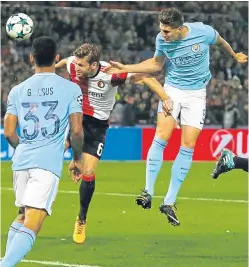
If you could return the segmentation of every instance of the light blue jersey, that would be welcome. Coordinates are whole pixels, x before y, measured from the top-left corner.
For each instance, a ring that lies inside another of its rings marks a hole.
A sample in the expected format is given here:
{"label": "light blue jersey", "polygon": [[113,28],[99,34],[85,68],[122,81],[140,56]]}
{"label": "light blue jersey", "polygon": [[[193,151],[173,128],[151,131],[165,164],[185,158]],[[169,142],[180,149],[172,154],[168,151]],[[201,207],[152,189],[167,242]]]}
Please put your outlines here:
{"label": "light blue jersey", "polygon": [[37,73],[12,89],[8,97],[7,113],[12,114],[17,116],[20,130],[20,142],[16,149],[12,160],[13,162],[12,169],[16,171],[33,168],[41,168],[52,172],[60,178],[63,162],[65,135],[66,129],[69,122],[69,117],[71,113],[82,112],[82,102],[81,104],[82,95],[80,87],[74,83],[67,80],[53,73]]}
{"label": "light blue jersey", "polygon": [[211,78],[211,74],[209,68],[209,45],[215,44],[218,36],[218,32],[210,26],[206,25],[201,22],[194,23],[183,23],[189,29],[188,35],[183,39],[178,41],[168,42],[165,41],[160,33],[157,35],[155,56],[166,56],[169,62],[168,63],[166,72],[165,83],[182,90],[194,90],[204,88]]}

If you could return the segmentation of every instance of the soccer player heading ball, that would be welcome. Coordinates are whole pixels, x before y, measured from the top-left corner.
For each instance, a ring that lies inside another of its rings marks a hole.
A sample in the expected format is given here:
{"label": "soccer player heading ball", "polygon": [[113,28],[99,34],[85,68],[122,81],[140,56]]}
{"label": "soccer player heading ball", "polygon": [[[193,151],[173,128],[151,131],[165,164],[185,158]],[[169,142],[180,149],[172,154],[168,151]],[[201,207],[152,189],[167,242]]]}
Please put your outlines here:
{"label": "soccer player heading ball", "polygon": [[[76,219],[73,236],[73,240],[79,244],[84,242],[86,237],[86,226],[88,209],[95,189],[96,169],[104,148],[106,136],[106,132],[109,126],[109,117],[115,103],[115,98],[118,86],[124,84],[133,83],[145,85],[158,94],[163,104],[163,108],[166,115],[172,110],[172,102],[158,81],[154,78],[146,74],[131,74],[124,72],[121,74],[107,74],[103,72],[104,67],[109,66],[108,62],[100,61],[100,52],[99,47],[93,44],[85,43],[76,49],[73,56],[63,59],[56,64],[56,68],[66,67],[70,75],[71,80],[80,86],[83,94],[83,107],[82,105],[83,119],[84,137],[84,144],[82,157],[83,163],[83,173],[79,190],[80,202],[80,209]],[[65,149],[71,146],[68,138]]]}
{"label": "soccer player heading ball", "polygon": [[162,164],[163,158],[163,152],[172,133],[177,118],[180,113],[181,131],[181,145],[177,156],[173,164],[171,174],[171,179],[168,191],[160,207],[160,212],[166,214],[168,221],[175,226],[181,225],[178,216],[177,218],[175,203],[180,188],[188,173],[191,166],[195,144],[204,124],[206,109],[206,87],[211,78],[211,74],[209,68],[209,45],[216,45],[222,50],[232,57],[236,62],[243,63],[247,63],[247,56],[242,53],[235,53],[229,44],[221,37],[217,31],[210,26],[206,25],[201,22],[189,23],[184,23],[184,18],[180,11],[174,8],[169,8],[161,11],[159,18],[159,27],[160,31],[157,36],[155,44],[156,48],[154,57],[138,64],[126,65],[116,62],[110,62],[112,65],[104,70],[108,73],[136,72],[149,73],[161,70],[166,62],[168,62],[167,66],[164,88],[167,94],[173,100],[173,109],[170,116],[165,117],[162,112],[162,106],[159,102],[158,111],[157,126],[154,139],[147,156],[145,189],[141,192],[143,193],[136,198],[136,203],[146,209],[151,208],[151,204],[154,193],[154,185]]}

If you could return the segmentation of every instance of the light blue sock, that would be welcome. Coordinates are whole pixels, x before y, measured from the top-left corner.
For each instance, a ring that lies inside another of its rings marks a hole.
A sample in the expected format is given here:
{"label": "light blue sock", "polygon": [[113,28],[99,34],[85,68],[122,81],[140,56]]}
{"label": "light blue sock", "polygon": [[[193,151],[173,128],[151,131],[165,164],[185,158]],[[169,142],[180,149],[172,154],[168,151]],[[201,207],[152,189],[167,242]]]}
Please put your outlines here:
{"label": "light blue sock", "polygon": [[21,223],[14,221],[11,225],[9,229],[7,241],[6,245],[6,249],[5,253],[6,253],[10,245],[13,238],[18,231],[23,225],[23,223]]}
{"label": "light blue sock", "polygon": [[1,267],[13,267],[22,260],[25,256],[31,249],[35,241],[36,237],[35,233],[30,229],[27,228],[23,226],[19,230],[15,235],[12,240],[7,252],[6,253],[1,262]]}
{"label": "light blue sock", "polygon": [[188,173],[192,163],[192,160],[194,149],[193,149],[181,147],[180,148],[179,152],[173,164],[171,172],[171,179],[169,187],[168,192],[164,199],[164,204],[173,204],[176,200],[177,195],[180,189],[181,185],[185,179],[187,174]]}
{"label": "light blue sock", "polygon": [[151,146],[148,152],[146,166],[146,183],[145,190],[147,190],[150,195],[153,196],[154,194],[154,185],[158,174],[161,168],[163,160],[163,153],[164,149],[167,144],[167,141],[165,141],[155,136]]}

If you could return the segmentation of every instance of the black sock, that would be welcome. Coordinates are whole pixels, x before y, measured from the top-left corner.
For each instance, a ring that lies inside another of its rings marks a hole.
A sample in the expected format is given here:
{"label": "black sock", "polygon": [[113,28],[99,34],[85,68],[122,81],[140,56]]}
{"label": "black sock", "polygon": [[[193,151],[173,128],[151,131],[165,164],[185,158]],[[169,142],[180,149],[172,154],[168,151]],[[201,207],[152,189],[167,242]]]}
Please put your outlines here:
{"label": "black sock", "polygon": [[79,219],[82,220],[86,220],[88,208],[92,198],[95,188],[95,180],[91,181],[86,181],[82,180],[79,188],[80,202],[80,206]]}
{"label": "black sock", "polygon": [[235,166],[234,168],[237,169],[241,169],[247,172],[248,172],[248,158],[235,157],[233,158]]}

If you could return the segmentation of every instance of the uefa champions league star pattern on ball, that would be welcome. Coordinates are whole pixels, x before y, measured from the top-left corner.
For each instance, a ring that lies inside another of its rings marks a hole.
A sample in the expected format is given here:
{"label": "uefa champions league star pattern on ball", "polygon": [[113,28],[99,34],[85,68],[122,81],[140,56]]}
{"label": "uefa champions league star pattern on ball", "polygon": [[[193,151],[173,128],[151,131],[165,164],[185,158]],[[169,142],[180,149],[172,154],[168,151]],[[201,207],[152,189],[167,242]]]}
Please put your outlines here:
{"label": "uefa champions league star pattern on ball", "polygon": [[23,13],[16,13],[18,14],[13,14],[8,20],[6,24],[6,30],[8,35],[12,38],[19,41],[25,40],[29,38],[32,34],[33,33],[34,25],[32,19],[27,15]]}

